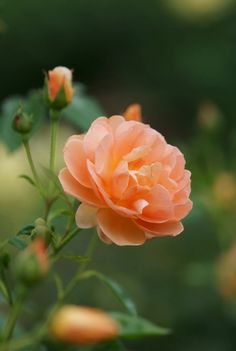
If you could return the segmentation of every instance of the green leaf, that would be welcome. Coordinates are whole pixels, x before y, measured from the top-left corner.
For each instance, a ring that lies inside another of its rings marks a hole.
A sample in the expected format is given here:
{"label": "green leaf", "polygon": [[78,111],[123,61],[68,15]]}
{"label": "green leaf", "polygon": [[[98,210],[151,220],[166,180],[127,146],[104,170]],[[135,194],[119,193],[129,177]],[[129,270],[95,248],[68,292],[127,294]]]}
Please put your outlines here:
{"label": "green leaf", "polygon": [[20,230],[17,234],[17,236],[24,235],[25,235],[29,236],[31,233],[31,232],[35,227],[34,225],[30,224],[28,225],[27,225]]}
{"label": "green leaf", "polygon": [[112,279],[98,272],[94,271],[88,271],[84,273],[84,275],[88,274],[88,278],[93,276],[97,278],[105,284],[113,293],[116,297],[131,315],[137,315],[137,312],[136,307],[134,303],[123,288],[115,281]]}
{"label": "green leaf", "polygon": [[13,151],[21,146],[21,138],[19,134],[15,132],[12,128],[12,123],[19,106],[22,106],[25,112],[33,115],[33,127],[32,134],[39,128],[43,121],[46,117],[46,111],[45,107],[43,103],[42,94],[40,90],[35,90],[30,92],[26,97],[19,96],[15,96],[8,98],[4,100],[1,107],[0,126],[0,138],[6,145],[9,151]]}
{"label": "green leaf", "polygon": [[6,145],[9,150],[9,151],[13,151],[17,149],[21,144],[21,139],[20,135],[13,131],[12,127],[12,123],[16,112],[20,105],[21,100],[23,100],[18,96],[17,96],[6,99],[2,105],[2,110],[0,120],[0,138]]}
{"label": "green leaf", "polygon": [[117,321],[121,328],[120,335],[123,338],[131,339],[135,338],[139,338],[151,336],[162,336],[170,334],[170,330],[166,328],[160,327],[147,320],[144,319],[136,316],[131,316],[123,313],[117,312],[116,312],[109,313],[113,319]]}
{"label": "green leaf", "polygon": [[36,185],[34,181],[30,176],[22,174],[23,175],[19,175],[19,178],[25,179],[27,181],[33,186],[35,187]]}
{"label": "green leaf", "polygon": [[89,128],[91,124],[96,118],[104,115],[104,111],[99,104],[94,98],[85,95],[84,87],[80,84],[76,84],[75,89],[75,94],[73,98],[72,103],[64,110],[63,114],[63,118],[78,127],[83,131],[85,131]]}
{"label": "green leaf", "polygon": [[8,242],[8,243],[17,248],[21,250],[25,249],[27,247],[27,243],[24,241],[16,237],[11,238]]}

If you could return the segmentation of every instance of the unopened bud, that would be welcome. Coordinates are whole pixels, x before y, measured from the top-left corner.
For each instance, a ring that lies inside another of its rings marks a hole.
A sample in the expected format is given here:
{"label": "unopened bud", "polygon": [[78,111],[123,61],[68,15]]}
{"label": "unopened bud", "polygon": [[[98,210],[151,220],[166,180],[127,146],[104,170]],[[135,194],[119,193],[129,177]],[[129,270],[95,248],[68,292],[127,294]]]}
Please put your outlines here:
{"label": "unopened bud", "polygon": [[71,103],[74,94],[74,90],[72,84],[72,72],[69,68],[59,66],[48,72],[45,81],[45,94],[46,100],[51,109],[56,110],[60,110],[67,106],[67,105]]}
{"label": "unopened bud", "polygon": [[124,118],[128,121],[132,120],[140,122],[142,121],[142,116],[141,105],[137,104],[132,104],[127,107],[123,114]]}
{"label": "unopened bud", "polygon": [[32,115],[29,115],[24,112],[20,110],[19,110],[13,120],[12,127],[15,131],[21,134],[27,134],[32,130],[33,124]]}
{"label": "unopened bud", "polygon": [[72,305],[67,305],[58,310],[55,314],[52,319],[49,327],[50,333],[56,340],[70,344],[79,345],[87,345],[104,341],[112,339],[118,336],[119,328],[116,322],[108,315],[104,312],[100,310],[92,308]]}
{"label": "unopened bud", "polygon": [[49,270],[49,264],[46,246],[43,238],[38,237],[23,251],[17,256],[15,267],[17,276],[24,284],[29,285],[33,285],[35,284],[45,277]]}

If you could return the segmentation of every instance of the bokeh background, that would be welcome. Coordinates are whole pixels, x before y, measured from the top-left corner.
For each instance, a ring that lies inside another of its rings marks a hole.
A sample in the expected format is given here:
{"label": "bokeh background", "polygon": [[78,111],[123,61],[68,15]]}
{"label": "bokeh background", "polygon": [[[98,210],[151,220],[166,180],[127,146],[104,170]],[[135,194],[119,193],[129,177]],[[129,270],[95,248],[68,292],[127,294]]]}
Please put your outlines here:
{"label": "bokeh background", "polygon": [[[2,103],[11,95],[24,96],[30,89],[43,87],[43,71],[61,64],[74,69],[74,79],[84,85],[89,95],[95,98],[101,109],[108,115],[122,113],[129,103],[138,102],[143,106],[144,120],[164,134],[168,142],[177,144],[186,154],[187,166],[192,172],[193,198],[194,204],[193,211],[185,221],[185,232],[177,238],[157,239],[137,248],[108,247],[100,242],[92,265],[123,284],[136,301],[140,314],[158,324],[169,327],[174,331],[170,336],[131,342],[126,348],[131,350],[220,351],[233,351],[236,347],[236,256],[235,252],[236,198],[235,160],[236,142],[235,102],[236,62],[236,4],[234,0],[99,0],[51,0],[47,1],[7,0],[0,2],[0,99]],[[22,226],[33,220],[41,210],[36,192],[16,176],[29,171],[21,149],[10,152],[2,142],[0,148],[0,206],[1,236],[12,235]],[[91,282],[80,288],[74,296],[72,301],[106,308],[120,308],[106,290],[96,282]],[[48,161],[48,138],[45,124],[33,141],[33,149],[41,164]],[[61,151],[67,136],[79,130],[73,124],[64,123],[61,131],[58,155],[58,168],[63,163]],[[53,288],[48,281],[47,294],[43,288],[35,292],[36,300],[50,303],[53,298]],[[89,233],[83,232],[71,249],[78,248],[78,254],[82,254]],[[66,279],[74,268],[65,263],[58,267]],[[42,309],[25,321],[25,325],[43,313]],[[1,112],[2,121],[5,115]]]}

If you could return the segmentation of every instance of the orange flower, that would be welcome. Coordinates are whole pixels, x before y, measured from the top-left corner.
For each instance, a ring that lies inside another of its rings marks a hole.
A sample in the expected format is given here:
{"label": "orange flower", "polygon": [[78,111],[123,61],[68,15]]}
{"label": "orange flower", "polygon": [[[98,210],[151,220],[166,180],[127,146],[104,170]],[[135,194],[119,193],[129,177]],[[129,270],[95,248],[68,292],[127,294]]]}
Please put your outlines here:
{"label": "orange flower", "polygon": [[55,105],[59,109],[64,107],[69,104],[72,100],[74,93],[74,91],[72,85],[72,71],[65,67],[59,66],[48,72],[48,75],[46,83],[47,93],[47,97],[50,103]]}
{"label": "orange flower", "polygon": [[53,317],[49,327],[51,335],[59,341],[64,342],[71,344],[78,345],[86,345],[112,339],[117,337],[119,329],[118,326],[113,319],[110,318],[107,314],[102,311],[93,308],[70,305],[68,305],[61,308]]}
{"label": "orange flower", "polygon": [[123,114],[124,117],[127,121],[132,120],[141,122],[142,120],[142,115],[141,106],[138,104],[131,104],[133,105],[129,105]]}
{"label": "orange flower", "polygon": [[101,117],[94,121],[85,135],[75,135],[69,138],[64,149],[64,158],[67,167],[60,171],[59,178],[65,192],[73,196],[82,202],[77,211],[76,216],[77,225],[82,228],[97,226],[100,238],[105,242],[110,243],[114,242],[118,245],[142,245],[146,240],[157,236],[176,235],[182,232],[183,228],[181,221],[189,212],[192,207],[192,203],[189,199],[190,189],[190,172],[185,169],[185,160],[183,154],[175,147],[168,144],[162,135],[147,125],[134,121],[127,121],[121,116],[113,116],[109,118]]}

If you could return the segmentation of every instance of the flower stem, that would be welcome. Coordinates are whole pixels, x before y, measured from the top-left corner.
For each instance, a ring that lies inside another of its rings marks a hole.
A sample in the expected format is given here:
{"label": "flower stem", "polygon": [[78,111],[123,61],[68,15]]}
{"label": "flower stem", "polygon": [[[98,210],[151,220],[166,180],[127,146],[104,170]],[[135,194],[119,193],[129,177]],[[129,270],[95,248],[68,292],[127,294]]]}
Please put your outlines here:
{"label": "flower stem", "polygon": [[[79,280],[83,279],[83,273],[86,267],[88,262],[84,262],[80,267],[76,273],[70,281],[64,290],[62,295],[57,301],[51,308],[49,312],[47,320],[45,324],[45,327],[47,327],[53,315],[57,310],[63,303],[64,301],[70,294],[76,286],[77,285]],[[97,235],[93,235],[91,238],[87,248],[86,253],[87,257],[89,258],[88,261],[90,260],[95,247],[95,243],[97,239]]]}
{"label": "flower stem", "polygon": [[51,124],[51,138],[50,157],[50,170],[53,172],[55,172],[55,168],[56,150],[57,137],[58,123],[58,112],[53,110],[50,110]]}
{"label": "flower stem", "polygon": [[54,255],[58,253],[60,252],[58,251],[61,251],[64,246],[76,236],[79,231],[79,228],[75,228],[71,233],[67,233],[69,234],[62,240],[61,241],[57,247],[55,248]]}
{"label": "flower stem", "polygon": [[31,171],[33,175],[35,181],[38,187],[39,187],[40,182],[39,179],[34,163],[32,158],[29,142],[28,140],[24,140],[23,138],[23,143],[27,157],[29,165],[30,165]]}
{"label": "flower stem", "polygon": [[92,257],[93,253],[94,252],[97,240],[97,236],[94,232],[89,242],[87,249],[85,253],[85,257],[89,258],[81,264],[79,270],[79,274],[82,274],[85,270],[88,264]]}
{"label": "flower stem", "polygon": [[8,281],[5,274],[4,269],[1,269],[0,271],[3,284],[4,284],[4,290],[5,296],[7,299],[10,306],[12,306],[13,302],[12,297],[11,290],[9,286]]}
{"label": "flower stem", "polygon": [[95,244],[97,239],[97,235],[92,235],[85,254],[85,256],[89,259],[87,260],[81,264],[77,272],[67,286],[65,290],[61,300],[63,302],[65,298],[69,295],[76,286],[78,282],[82,277],[82,275],[86,268],[89,261],[90,261],[95,248]]}
{"label": "flower stem", "polygon": [[10,339],[14,330],[15,325],[19,315],[23,307],[23,303],[26,295],[26,291],[24,290],[22,290],[19,294],[14,304],[11,309],[8,319],[7,319],[3,333],[3,340],[7,341],[8,340]]}

